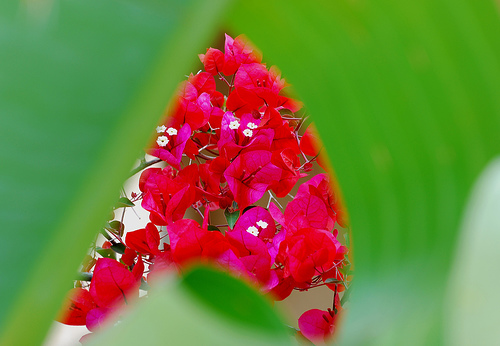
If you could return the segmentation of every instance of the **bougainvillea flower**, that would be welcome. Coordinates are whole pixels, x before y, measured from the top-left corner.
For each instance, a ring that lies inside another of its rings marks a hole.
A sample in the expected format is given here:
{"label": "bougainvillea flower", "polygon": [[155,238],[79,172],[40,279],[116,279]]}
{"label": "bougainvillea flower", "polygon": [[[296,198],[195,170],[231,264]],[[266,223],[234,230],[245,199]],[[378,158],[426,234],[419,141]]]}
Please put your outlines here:
{"label": "bougainvillea flower", "polygon": [[181,219],[168,226],[167,231],[169,235],[173,261],[177,263],[182,264],[190,260],[201,257],[203,250],[203,245],[208,241],[209,234],[210,232],[202,229],[196,221],[189,219]]}
{"label": "bougainvillea flower", "polygon": [[281,229],[281,231],[277,234],[276,234],[272,240],[272,242],[267,244],[268,250],[268,252],[271,257],[271,262],[274,263],[277,256],[278,255],[281,242],[286,238],[286,231],[285,229]]}
{"label": "bougainvillea flower", "polygon": [[[269,88],[271,84],[269,80],[269,73],[265,65],[259,63],[243,64],[235,74],[234,83],[236,85],[239,87],[243,87],[251,89],[259,87]],[[276,91],[279,92],[279,90]]]}
{"label": "bougainvillea flower", "polygon": [[224,63],[223,72],[226,75],[232,75],[237,71],[241,64],[256,63],[260,63],[262,59],[261,53],[257,50],[255,48],[244,35],[239,35],[234,39],[226,34],[225,47]]}
{"label": "bougainvillea flower", "polygon": [[285,264],[285,271],[290,273],[296,282],[308,282],[314,276],[329,270],[333,267],[336,261],[342,260],[343,254],[337,253],[337,250],[342,250],[341,245],[331,232],[310,228],[305,228],[298,231],[281,244],[280,252],[285,251],[287,255],[287,260]]}
{"label": "bougainvillea flower", "polygon": [[285,149],[291,149],[295,155],[299,155],[300,151],[293,129],[286,123],[274,129],[274,135],[273,142],[271,148],[272,151],[277,151]]}
{"label": "bougainvillea flower", "polygon": [[227,250],[219,255],[215,260],[214,263],[224,270],[228,270],[232,272],[236,277],[244,276],[250,279],[255,281],[255,277],[249,272],[245,266],[232,250]]}
{"label": "bougainvillea flower", "polygon": [[139,187],[140,191],[145,192],[150,191],[155,194],[161,193],[161,188],[164,183],[166,179],[172,179],[175,175],[174,170],[169,166],[162,169],[160,168],[149,168],[143,171],[141,174],[139,182]]}
{"label": "bougainvillea flower", "polygon": [[235,88],[228,97],[226,103],[227,110],[234,112],[237,116],[241,116],[242,114],[249,113],[253,111],[258,111],[260,107],[264,106],[265,101],[253,92],[244,88],[235,87]]}
{"label": "bougainvillea flower", "polygon": [[99,307],[112,307],[121,303],[126,303],[130,300],[138,297],[140,283],[126,267],[115,260],[107,258],[99,258],[96,264],[90,286],[90,294]]}
{"label": "bougainvillea flower", "polygon": [[336,316],[332,310],[325,311],[317,309],[312,309],[303,313],[300,317],[298,321],[298,325],[301,333],[305,337],[314,343],[322,342],[326,342],[330,336],[334,333],[335,329],[334,323],[336,318]]}
{"label": "bougainvillea flower", "polygon": [[195,75],[191,74],[188,79],[188,83],[189,82],[196,88],[198,92],[198,97],[204,93],[206,93],[210,97],[216,90],[216,84],[214,78],[210,73],[206,72],[201,72]]}
{"label": "bougainvillea flower", "polygon": [[158,247],[160,242],[160,238],[158,230],[156,226],[152,223],[148,223],[145,228],[130,232],[127,233],[126,238],[126,243],[128,247],[139,252],[142,254],[156,255],[159,252]]}
{"label": "bougainvillea flower", "polygon": [[271,187],[271,188],[275,193],[277,197],[285,197],[290,192],[297,182],[299,178],[307,176],[306,174],[302,174],[298,172],[300,165],[300,161],[296,154],[294,153],[292,149],[287,148],[280,151],[274,151],[272,155],[271,162],[278,167],[282,169],[282,174],[280,180]]}
{"label": "bougainvillea flower", "polygon": [[182,219],[186,211],[191,205],[194,202],[196,193],[194,188],[191,184],[183,188],[173,195],[171,199],[168,201],[164,216],[168,224],[176,221]]}
{"label": "bougainvillea flower", "polygon": [[332,187],[330,179],[327,174],[319,174],[300,186],[297,195],[314,195],[322,199],[327,209],[329,217],[333,222],[337,221],[344,228],[346,224],[345,219],[346,219],[343,204],[341,199]]}
{"label": "bougainvillea flower", "polygon": [[189,124],[184,124],[177,134],[173,136],[165,147],[158,146],[148,151],[150,155],[157,157],[164,161],[165,161],[175,168],[179,169],[182,156],[184,150],[187,142],[191,135],[191,128]]}
{"label": "bougainvillea flower", "polygon": [[86,317],[88,312],[96,307],[96,305],[89,291],[82,288],[77,287],[70,290],[67,295],[63,304],[63,307],[60,312],[56,320],[62,323],[69,325],[86,325]]}
{"label": "bougainvillea flower", "polygon": [[208,48],[206,54],[199,54],[200,61],[203,63],[206,72],[211,73],[209,74],[215,75],[223,71],[224,63],[224,53],[217,49],[212,48]]}
{"label": "bougainvillea flower", "polygon": [[136,280],[140,282],[142,278],[144,271],[145,268],[142,256],[139,256],[138,259],[137,264],[136,262],[132,270],[132,274]]}
{"label": "bougainvillea flower", "polygon": [[280,301],[286,299],[297,285],[292,276],[287,276],[289,277],[284,278],[284,273],[282,269],[278,268],[273,269],[278,278],[279,282],[270,292],[270,296],[273,300]]}
{"label": "bougainvillea flower", "polygon": [[317,156],[323,146],[320,138],[316,128],[314,124],[310,124],[307,128],[305,132],[300,141],[300,148],[305,155],[312,156]]}
{"label": "bougainvillea flower", "polygon": [[234,226],[234,231],[244,231],[248,232],[249,229],[253,227],[256,228],[259,238],[267,242],[272,240],[276,232],[276,228],[274,220],[268,210],[262,207],[258,206],[248,210],[241,215]]}
{"label": "bougainvillea flower", "polygon": [[141,204],[144,209],[150,211],[150,221],[156,225],[167,225],[182,218],[187,210],[195,200],[196,196],[195,187],[190,184],[186,184],[186,180],[184,176],[179,176],[173,180],[166,177],[155,177],[159,182],[158,189],[159,193],[152,193],[151,190],[147,191],[144,196]]}
{"label": "bougainvillea flower", "polygon": [[271,158],[272,154],[268,151],[260,150],[255,150],[241,155],[236,158],[225,171],[224,175],[233,194],[237,203],[242,210],[251,204],[259,200],[273,183],[280,180],[282,170],[271,163]]}
{"label": "bougainvillea flower", "polygon": [[268,281],[270,276],[271,262],[271,258],[268,252],[266,244],[258,237],[250,233],[246,230],[241,229],[239,230],[234,230],[226,233],[226,237],[229,241],[238,251],[240,261],[244,264],[246,269],[253,274],[260,282],[264,283]]}
{"label": "bougainvillea flower", "polygon": [[[256,130],[257,124],[260,121],[255,119],[249,113],[242,117],[241,121],[235,117],[232,112],[226,112],[223,117],[221,123],[221,127],[220,138],[217,145],[220,153],[228,160],[231,160],[239,154],[247,151],[260,150],[269,150],[274,136],[274,130],[270,129],[262,129]],[[253,128],[248,127],[249,125]]]}
{"label": "bougainvillea flower", "polygon": [[333,229],[334,224],[328,214],[327,209],[322,199],[314,195],[306,194],[302,194],[300,195],[296,195],[294,199],[288,204],[285,210],[285,216],[287,231],[293,233],[301,228],[310,227],[318,229],[329,230]]}
{"label": "bougainvillea flower", "polygon": [[130,267],[134,265],[135,261],[135,259],[137,256],[137,252],[128,247],[126,247],[125,252],[121,257],[121,261],[126,265]]}

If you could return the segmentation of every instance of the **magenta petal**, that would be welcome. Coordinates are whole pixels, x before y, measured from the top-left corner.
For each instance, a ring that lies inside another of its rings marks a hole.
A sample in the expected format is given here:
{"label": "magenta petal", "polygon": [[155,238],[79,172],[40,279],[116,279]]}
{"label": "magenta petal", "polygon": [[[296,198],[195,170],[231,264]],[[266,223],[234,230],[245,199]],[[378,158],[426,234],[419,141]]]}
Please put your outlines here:
{"label": "magenta petal", "polygon": [[240,259],[236,256],[232,250],[227,250],[218,257],[215,262],[220,265],[223,269],[227,269],[231,271],[238,276],[244,273],[247,277],[251,278],[252,276]]}
{"label": "magenta petal", "polygon": [[237,203],[242,210],[251,204],[259,200],[264,194],[272,183],[280,180],[282,170],[271,163],[271,152],[263,150],[257,150],[245,153],[237,157],[224,172],[224,176],[228,183],[230,189],[234,196]]}
{"label": "magenta petal", "polygon": [[89,331],[94,332],[101,328],[106,322],[108,317],[112,311],[112,309],[108,308],[99,307],[93,309],[88,312],[86,319],[86,327],[87,327]]}
{"label": "magenta petal", "polygon": [[225,112],[222,118],[221,125],[221,131],[220,138],[217,144],[218,146],[219,152],[223,153],[223,150],[224,146],[228,143],[236,143],[236,132],[235,130],[230,128],[229,126],[231,122],[236,120],[232,112]]}
{"label": "magenta petal", "polygon": [[264,293],[266,293],[270,291],[279,284],[279,277],[275,270],[271,270],[270,273],[269,279],[263,286],[262,284],[261,291]]}
{"label": "magenta petal", "polygon": [[261,239],[272,239],[276,232],[276,228],[274,220],[268,210],[262,207],[258,206],[245,212],[237,221],[234,227],[234,231],[247,231],[248,228],[252,227],[256,227],[259,232],[258,237]]}
{"label": "magenta petal", "polygon": [[312,309],[303,313],[298,320],[299,329],[304,336],[308,339],[313,342],[322,342],[326,340],[330,336],[331,336],[334,330],[333,319],[330,315],[328,311],[324,311],[317,309]]}
{"label": "magenta petal", "polygon": [[168,163],[177,168],[179,168],[180,162],[182,159],[182,155],[186,145],[187,141],[190,137],[192,132],[189,124],[184,124],[177,134],[174,138],[174,145],[171,151],[173,157],[174,157],[175,161],[171,162],[167,161]]}
{"label": "magenta petal", "polygon": [[272,241],[272,243],[267,244],[268,248],[268,252],[271,257],[271,263],[274,263],[275,260],[277,255],[278,255],[279,249],[281,242],[285,239],[286,235],[286,230],[282,229],[279,233],[275,235]]}
{"label": "magenta petal", "polygon": [[288,228],[287,229],[293,233],[301,228],[308,227],[319,229],[327,229],[329,225],[329,219],[325,204],[320,198],[312,195],[301,195],[295,197],[287,206],[285,210],[285,217]]}
{"label": "magenta petal", "polygon": [[269,207],[269,211],[274,220],[280,224],[280,225],[285,226],[285,218],[283,214],[280,210],[275,204],[274,202],[271,202]]}

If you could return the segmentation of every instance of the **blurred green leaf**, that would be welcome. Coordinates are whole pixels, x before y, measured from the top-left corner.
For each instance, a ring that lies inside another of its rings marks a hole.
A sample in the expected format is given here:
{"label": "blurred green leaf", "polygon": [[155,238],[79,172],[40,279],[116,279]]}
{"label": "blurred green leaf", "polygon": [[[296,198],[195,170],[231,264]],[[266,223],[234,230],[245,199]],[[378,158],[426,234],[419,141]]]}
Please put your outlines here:
{"label": "blurred green leaf", "polygon": [[279,333],[285,331],[284,324],[277,318],[275,313],[271,308],[270,303],[257,293],[255,289],[232,277],[226,273],[205,268],[196,268],[183,277],[182,284],[195,296],[216,311],[224,315],[231,320],[244,324],[250,327],[261,329],[268,332],[274,332]]}
{"label": "blurred green leaf", "polygon": [[91,281],[93,276],[93,273],[87,272],[78,272],[75,278],[75,280],[86,281]]}
{"label": "blurred green leaf", "polygon": [[319,1],[311,2],[280,0],[270,2],[260,0],[249,2],[240,1],[228,17],[233,36],[244,32],[263,51],[265,60],[278,66],[306,105],[329,153],[351,217],[356,273],[356,280],[347,321],[341,329],[341,341],[346,344],[443,344],[443,299],[460,218],[471,184],[488,161],[500,151],[500,99],[497,94],[500,89],[500,42],[496,34],[500,28],[497,8],[494,2],[437,0],[409,1]]}
{"label": "blurred green leaf", "polygon": [[148,343],[157,343],[161,340],[178,345],[291,345],[293,340],[284,325],[264,297],[241,281],[221,272],[212,269],[199,267],[188,273],[181,282],[172,281],[155,286],[149,291],[147,300],[136,305],[130,313],[123,318],[120,324],[97,334],[91,345],[116,344],[124,344],[128,345]]}
{"label": "blurred green leaf", "polygon": [[0,158],[2,165],[0,172],[0,191],[3,197],[0,206],[1,231],[0,258],[2,263],[16,263],[2,267],[2,275],[9,278],[0,284],[0,345],[27,345],[40,344],[92,239],[103,224],[123,182],[147,141],[181,78],[190,71],[198,53],[202,52],[227,1],[205,2],[201,1],[61,0],[47,1],[0,2],[0,80]]}

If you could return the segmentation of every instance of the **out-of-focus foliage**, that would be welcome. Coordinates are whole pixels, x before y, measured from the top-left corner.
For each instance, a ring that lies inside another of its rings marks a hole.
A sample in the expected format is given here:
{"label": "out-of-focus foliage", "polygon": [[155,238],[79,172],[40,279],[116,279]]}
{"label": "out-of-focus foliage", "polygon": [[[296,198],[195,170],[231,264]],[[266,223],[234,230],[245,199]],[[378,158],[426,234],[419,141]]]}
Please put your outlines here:
{"label": "out-of-focus foliage", "polygon": [[[34,344],[41,340],[85,249],[104,219],[123,180],[178,81],[223,23],[231,28],[234,36],[244,31],[265,53],[268,60],[279,66],[309,110],[328,149],[351,216],[356,265],[356,279],[350,312],[341,334],[345,344],[443,344],[446,316],[442,304],[465,202],[474,180],[492,157],[499,153],[500,115],[500,51],[498,10],[494,1],[452,0],[392,1],[237,1],[222,22],[224,1],[94,1],[44,0],[0,3],[0,157],[1,227],[0,258],[3,264],[0,292],[0,344]],[[492,318],[487,313],[463,318]],[[203,333],[203,326],[193,331]]]}

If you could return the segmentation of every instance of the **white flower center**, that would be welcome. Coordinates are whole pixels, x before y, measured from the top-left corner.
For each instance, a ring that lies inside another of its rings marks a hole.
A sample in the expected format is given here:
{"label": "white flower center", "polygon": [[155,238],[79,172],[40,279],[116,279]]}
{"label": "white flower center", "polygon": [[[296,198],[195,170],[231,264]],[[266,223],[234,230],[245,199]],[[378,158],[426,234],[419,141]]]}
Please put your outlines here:
{"label": "white flower center", "polygon": [[162,125],[163,126],[157,126],[156,130],[158,134],[159,133],[164,133],[166,130],[166,126]]}
{"label": "white flower center", "polygon": [[268,227],[268,223],[262,220],[261,220],[256,223],[256,224],[263,229],[266,229]]}
{"label": "white flower center", "polygon": [[258,127],[255,123],[249,122],[247,125],[248,128],[251,129],[256,129]]}
{"label": "white flower center", "polygon": [[171,127],[167,129],[166,131],[169,135],[173,136],[171,135],[177,135],[178,131],[174,128]]}
{"label": "white flower center", "polygon": [[243,132],[243,134],[247,137],[252,137],[253,133],[254,132],[250,129],[245,129]]}
{"label": "white flower center", "polygon": [[250,226],[246,231],[251,234],[255,236],[258,236],[259,232],[257,227],[253,226]]}
{"label": "white flower center", "polygon": [[169,139],[165,136],[159,136],[156,141],[159,146],[163,147],[167,145],[169,141]]}
{"label": "white flower center", "polygon": [[229,128],[234,130],[239,128],[240,124],[238,120],[233,120],[235,121],[231,121],[229,125]]}

